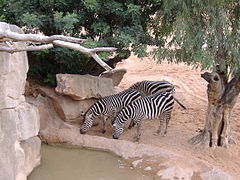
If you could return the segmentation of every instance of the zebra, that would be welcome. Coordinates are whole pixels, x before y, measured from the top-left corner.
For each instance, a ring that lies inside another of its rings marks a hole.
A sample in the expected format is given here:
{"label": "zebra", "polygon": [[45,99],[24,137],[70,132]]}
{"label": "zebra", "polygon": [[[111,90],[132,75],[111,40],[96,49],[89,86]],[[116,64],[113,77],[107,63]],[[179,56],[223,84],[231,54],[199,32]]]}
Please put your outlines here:
{"label": "zebra", "polygon": [[[145,80],[136,83],[129,87],[129,89],[135,89],[141,91],[142,95],[142,96],[146,96],[151,95],[156,93],[161,92],[167,91],[172,89],[174,86],[173,84],[167,81],[151,81]],[[180,103],[178,99],[174,97],[174,99],[182,108],[186,109],[186,107],[181,103]]]}
{"label": "zebra", "polygon": [[157,134],[161,133],[163,129],[163,125],[165,122],[165,128],[164,135],[168,134],[167,133],[167,129],[169,121],[171,117],[171,113],[173,108],[174,102],[173,92],[174,88],[171,88],[173,89],[165,92],[159,92],[155,94],[141,98],[131,103],[127,106],[125,107],[118,113],[113,122],[113,132],[112,136],[114,139],[118,139],[122,133],[123,131],[123,127],[124,123],[131,119],[131,123],[134,122],[132,125],[133,127],[136,122],[137,126],[137,137],[136,139],[139,143],[139,141],[141,134],[140,130],[141,128],[141,124],[143,119],[151,119],[159,117],[160,119],[160,123],[159,127],[157,131]]}
{"label": "zebra", "polygon": [[112,118],[124,107],[135,100],[141,97],[141,93],[137,90],[131,89],[128,89],[116,94],[104,97],[103,98],[99,100],[88,109],[84,115],[84,122],[82,126],[80,128],[80,132],[81,134],[85,134],[90,127],[92,126],[94,118],[100,115],[103,115],[103,126],[102,133],[106,133],[105,124],[107,120],[107,119]]}

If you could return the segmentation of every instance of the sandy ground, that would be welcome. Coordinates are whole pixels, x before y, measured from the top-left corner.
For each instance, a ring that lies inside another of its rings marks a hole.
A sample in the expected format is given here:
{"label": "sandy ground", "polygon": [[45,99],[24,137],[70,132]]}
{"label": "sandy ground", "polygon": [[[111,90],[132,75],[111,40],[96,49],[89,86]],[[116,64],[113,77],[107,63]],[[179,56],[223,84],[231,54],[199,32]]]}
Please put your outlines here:
{"label": "sandy ground", "polygon": [[[166,80],[173,83],[176,88],[176,92],[175,96],[188,108],[186,110],[181,108],[176,102],[172,115],[168,130],[168,134],[164,137],[154,135],[159,125],[159,120],[156,119],[152,120],[144,120],[142,126],[142,134],[140,143],[153,145],[161,147],[172,152],[186,156],[186,160],[192,157],[205,161],[215,166],[232,175],[236,180],[240,179],[240,125],[239,121],[240,105],[240,99],[234,108],[232,115],[232,134],[236,144],[231,145],[227,148],[219,147],[215,149],[209,148],[203,150],[188,144],[188,140],[202,130],[204,126],[207,104],[207,96],[206,92],[207,88],[207,84],[205,80],[200,77],[201,72],[183,64],[168,64],[166,61],[159,65],[150,59],[141,60],[134,56],[132,56],[123,62],[118,64],[116,68],[125,68],[129,71],[125,75],[122,81],[117,88],[120,90],[125,89],[132,85],[134,83],[143,80]],[[133,141],[136,134],[136,127],[131,130],[124,129],[124,132],[120,138],[126,140]],[[104,136],[105,137],[111,138],[111,128],[109,127],[108,131],[104,134],[100,134],[100,126],[96,126],[89,130],[88,134]]]}

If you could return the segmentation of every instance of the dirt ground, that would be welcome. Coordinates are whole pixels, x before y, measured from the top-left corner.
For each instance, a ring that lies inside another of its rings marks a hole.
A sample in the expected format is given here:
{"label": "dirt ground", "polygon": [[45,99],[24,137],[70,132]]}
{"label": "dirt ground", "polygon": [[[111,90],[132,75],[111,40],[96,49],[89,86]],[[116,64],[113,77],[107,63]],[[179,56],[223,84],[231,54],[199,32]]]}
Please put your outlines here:
{"label": "dirt ground", "polygon": [[[193,157],[202,160],[219,168],[233,176],[236,179],[240,179],[240,124],[239,120],[240,106],[240,99],[234,108],[231,119],[232,127],[232,134],[236,144],[231,145],[227,148],[219,147],[215,149],[209,148],[204,150],[189,144],[188,140],[199,132],[204,127],[207,104],[207,96],[206,92],[207,88],[207,84],[205,80],[200,77],[201,72],[183,64],[169,64],[166,62],[159,64],[150,59],[141,60],[134,56],[131,56],[130,58],[118,64],[116,68],[126,68],[127,72],[122,81],[118,86],[118,90],[126,89],[134,83],[143,80],[166,80],[173,83],[176,88],[176,92],[175,96],[188,108],[186,110],[182,108],[176,103],[173,111],[168,130],[168,134],[164,137],[154,135],[159,125],[159,120],[156,119],[152,120],[144,120],[142,124],[142,134],[140,143],[161,147],[174,153],[180,154],[189,158]],[[133,141],[136,134],[136,127],[131,130],[124,129],[124,132],[120,138],[126,140]],[[104,136],[105,137],[111,138],[111,128],[104,134],[100,134],[100,126],[96,126],[89,130],[88,134]]]}

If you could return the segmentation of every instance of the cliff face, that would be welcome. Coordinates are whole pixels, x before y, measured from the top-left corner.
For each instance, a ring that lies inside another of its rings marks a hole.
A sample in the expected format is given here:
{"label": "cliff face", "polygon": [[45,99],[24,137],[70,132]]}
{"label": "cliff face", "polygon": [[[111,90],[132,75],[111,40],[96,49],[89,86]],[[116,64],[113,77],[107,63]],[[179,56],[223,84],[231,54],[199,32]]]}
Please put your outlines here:
{"label": "cliff face", "polygon": [[[25,180],[27,176],[32,170],[35,167],[40,163],[40,152],[41,142],[37,135],[39,131],[39,114],[37,109],[32,105],[25,102],[24,91],[28,68],[28,61],[26,52],[19,52],[12,54],[4,52],[0,52],[0,168],[0,180]],[[23,33],[21,29],[16,26],[0,22],[0,31],[10,30],[14,32]],[[24,42],[14,42],[13,46],[19,47],[25,46]]]}

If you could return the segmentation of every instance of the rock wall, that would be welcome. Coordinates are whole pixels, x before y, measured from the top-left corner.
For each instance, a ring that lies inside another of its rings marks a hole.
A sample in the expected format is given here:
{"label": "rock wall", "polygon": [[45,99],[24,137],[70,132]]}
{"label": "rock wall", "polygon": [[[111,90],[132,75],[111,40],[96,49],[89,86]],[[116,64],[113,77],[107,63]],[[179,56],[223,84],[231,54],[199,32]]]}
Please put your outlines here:
{"label": "rock wall", "polygon": [[[32,170],[35,167],[40,163],[40,152],[41,142],[37,135],[39,131],[39,114],[37,108],[25,102],[24,91],[28,68],[28,61],[26,52],[20,52],[12,54],[4,52],[0,52],[0,148],[0,180],[26,180],[28,175]],[[21,29],[16,26],[0,22],[0,31],[10,30],[14,32],[23,33]],[[19,47],[25,46],[24,42],[14,42],[13,46]]]}

